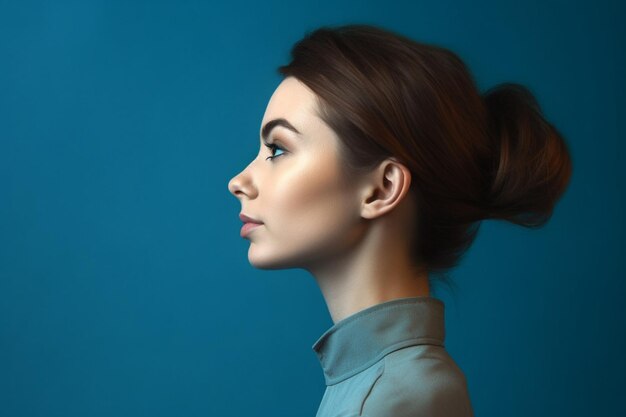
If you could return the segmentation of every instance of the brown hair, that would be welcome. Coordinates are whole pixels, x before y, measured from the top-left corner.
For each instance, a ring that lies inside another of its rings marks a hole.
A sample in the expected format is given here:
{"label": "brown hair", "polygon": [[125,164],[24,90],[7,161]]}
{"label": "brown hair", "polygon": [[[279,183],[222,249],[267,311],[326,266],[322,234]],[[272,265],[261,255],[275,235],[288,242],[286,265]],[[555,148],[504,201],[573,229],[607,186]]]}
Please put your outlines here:
{"label": "brown hair", "polygon": [[412,177],[411,192],[417,199],[418,205],[416,238],[412,247],[416,266],[447,281],[446,271],[458,265],[463,254],[473,242],[482,219],[503,219],[530,228],[540,227],[551,217],[554,206],[568,185],[573,164],[563,137],[544,117],[532,93],[524,85],[504,83],[491,88],[481,96],[467,67],[457,55],[444,48],[415,41],[397,33],[370,25],[354,24],[336,27],[326,26],[308,33],[292,47],[290,64],[277,68],[282,77],[293,76],[305,84],[317,95],[319,116],[338,135],[345,172],[348,176],[368,171],[392,155],[409,168]]}

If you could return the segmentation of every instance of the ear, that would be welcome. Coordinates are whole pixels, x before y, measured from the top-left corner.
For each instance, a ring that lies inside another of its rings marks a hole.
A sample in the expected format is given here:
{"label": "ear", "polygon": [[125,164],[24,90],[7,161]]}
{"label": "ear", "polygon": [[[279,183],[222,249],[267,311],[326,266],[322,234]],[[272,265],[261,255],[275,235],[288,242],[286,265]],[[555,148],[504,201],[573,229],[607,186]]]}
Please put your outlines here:
{"label": "ear", "polygon": [[384,160],[370,175],[371,180],[365,184],[361,212],[362,217],[372,219],[383,215],[394,209],[404,198],[409,191],[411,183],[411,174],[409,169],[395,158],[391,157]]}

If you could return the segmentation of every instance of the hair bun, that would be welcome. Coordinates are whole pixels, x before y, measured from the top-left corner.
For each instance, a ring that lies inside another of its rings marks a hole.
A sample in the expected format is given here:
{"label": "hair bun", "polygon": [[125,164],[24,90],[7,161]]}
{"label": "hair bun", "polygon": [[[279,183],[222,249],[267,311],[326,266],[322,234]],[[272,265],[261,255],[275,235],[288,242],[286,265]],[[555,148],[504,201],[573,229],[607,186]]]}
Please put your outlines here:
{"label": "hair bun", "polygon": [[494,162],[488,201],[487,203],[490,217],[504,219],[526,227],[537,227],[543,225],[551,217],[554,206],[565,190],[571,176],[572,166],[565,140],[555,127],[544,118],[540,107],[532,92],[524,86],[516,83],[502,83],[488,90],[482,95],[491,119],[491,139],[494,144]]}

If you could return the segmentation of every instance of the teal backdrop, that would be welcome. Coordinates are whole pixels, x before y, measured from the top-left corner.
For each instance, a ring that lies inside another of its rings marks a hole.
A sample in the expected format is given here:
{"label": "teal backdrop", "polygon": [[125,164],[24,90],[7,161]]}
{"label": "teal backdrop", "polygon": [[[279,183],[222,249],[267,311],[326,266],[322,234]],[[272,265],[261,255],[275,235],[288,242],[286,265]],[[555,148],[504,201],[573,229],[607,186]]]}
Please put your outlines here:
{"label": "teal backdrop", "polygon": [[290,47],[308,31],[327,24],[369,23],[452,49],[467,63],[482,90],[504,81],[522,82],[534,92],[547,116],[568,140],[574,167],[571,183],[546,227],[532,231],[505,222],[484,221],[476,241],[452,275],[457,287],[436,286],[432,294],[446,302],[447,348],[466,374],[476,416],[609,416],[624,413],[626,328],[624,193],[625,45],[623,1],[455,1],[336,1],[299,2],[83,1],[0,1],[0,417],[147,416],[314,416],[325,387],[320,364],[310,347],[332,322],[314,279],[303,270],[256,270],[247,261],[248,240],[240,238],[239,204],[226,185],[258,153],[260,124],[268,99],[281,80],[275,68],[288,62]]}

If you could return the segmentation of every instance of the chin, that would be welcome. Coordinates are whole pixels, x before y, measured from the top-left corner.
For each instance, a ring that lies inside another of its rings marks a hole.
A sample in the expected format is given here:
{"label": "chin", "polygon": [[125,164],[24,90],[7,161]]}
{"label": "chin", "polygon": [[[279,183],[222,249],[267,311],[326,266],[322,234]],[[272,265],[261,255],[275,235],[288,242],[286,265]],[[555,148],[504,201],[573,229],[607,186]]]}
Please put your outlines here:
{"label": "chin", "polygon": [[248,255],[248,260],[251,265],[257,269],[270,270],[297,268],[301,267],[301,262],[299,262],[297,257],[292,256],[288,257],[278,255],[274,253],[261,253],[261,251],[254,250],[251,245]]}

